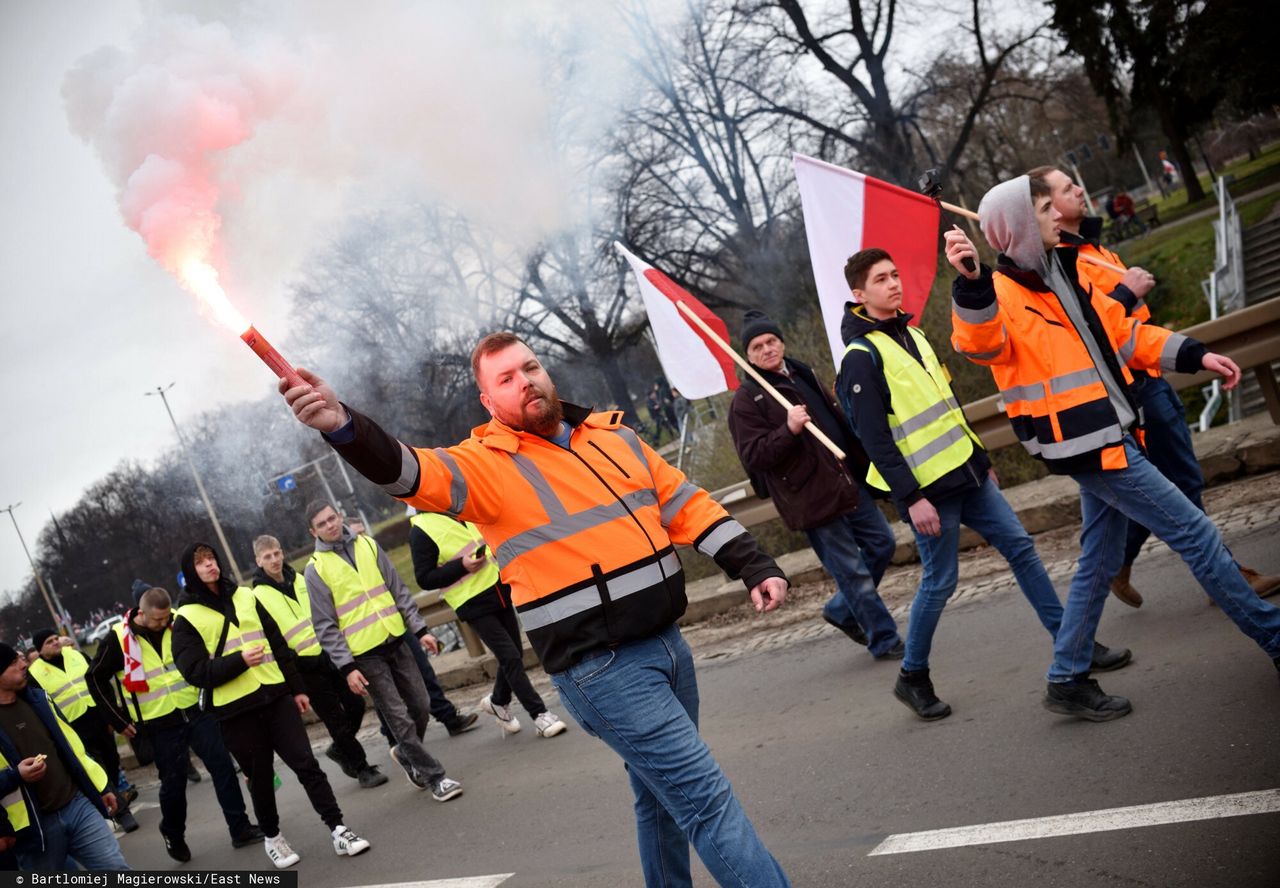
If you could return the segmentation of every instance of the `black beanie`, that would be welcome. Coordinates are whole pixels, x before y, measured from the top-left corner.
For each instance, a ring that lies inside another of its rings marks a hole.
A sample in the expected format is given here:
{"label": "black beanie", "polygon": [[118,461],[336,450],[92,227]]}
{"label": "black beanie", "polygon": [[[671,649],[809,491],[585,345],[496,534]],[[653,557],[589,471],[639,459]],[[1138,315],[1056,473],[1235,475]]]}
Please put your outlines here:
{"label": "black beanie", "polygon": [[764,313],[758,310],[752,309],[744,313],[741,337],[741,344],[744,352],[755,337],[768,333],[772,333],[780,339],[785,341],[781,330],[776,323]]}
{"label": "black beanie", "polygon": [[140,606],[141,596],[153,587],[148,583],[140,579],[135,579],[132,584],[131,589],[132,598],[135,604]]}
{"label": "black beanie", "polygon": [[58,634],[54,629],[48,628],[44,628],[33,633],[33,645],[38,651],[49,638]]}
{"label": "black beanie", "polygon": [[7,644],[0,642],[0,672],[6,670],[20,655],[15,649]]}

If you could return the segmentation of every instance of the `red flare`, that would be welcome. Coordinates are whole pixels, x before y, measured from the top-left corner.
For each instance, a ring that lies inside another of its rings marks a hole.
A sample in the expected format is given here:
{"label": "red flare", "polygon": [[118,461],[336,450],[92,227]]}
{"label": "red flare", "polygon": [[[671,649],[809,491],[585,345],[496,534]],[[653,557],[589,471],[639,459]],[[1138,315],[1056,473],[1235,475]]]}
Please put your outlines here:
{"label": "red flare", "polygon": [[240,337],[277,376],[287,381],[289,388],[305,385],[305,381],[300,377],[292,365],[258,332],[254,326],[250,326]]}

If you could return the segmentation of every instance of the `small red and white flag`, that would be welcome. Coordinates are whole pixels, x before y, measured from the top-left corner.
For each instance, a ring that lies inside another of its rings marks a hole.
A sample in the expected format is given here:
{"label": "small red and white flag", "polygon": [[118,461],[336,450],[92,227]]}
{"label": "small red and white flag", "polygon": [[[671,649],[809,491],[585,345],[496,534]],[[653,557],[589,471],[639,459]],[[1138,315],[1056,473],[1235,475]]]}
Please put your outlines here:
{"label": "small red and white flag", "polygon": [[627,250],[621,243],[615,242],[615,247],[627,260],[635,275],[652,330],[660,363],[670,385],[686,398],[694,400],[736,389],[739,384],[734,371],[734,362],[703,331],[696,329],[676,307],[676,302],[682,302],[727,342],[729,338],[726,324],[691,294],[667,276]]}
{"label": "small red and white flag", "polygon": [[845,349],[839,332],[845,304],[852,296],[842,270],[848,258],[864,248],[878,247],[888,251],[898,269],[903,289],[903,310],[913,314],[918,324],[936,275],[940,213],[937,203],[924,195],[802,154],[792,155],[801,198],[807,239],[823,318],[836,367],[840,365]]}

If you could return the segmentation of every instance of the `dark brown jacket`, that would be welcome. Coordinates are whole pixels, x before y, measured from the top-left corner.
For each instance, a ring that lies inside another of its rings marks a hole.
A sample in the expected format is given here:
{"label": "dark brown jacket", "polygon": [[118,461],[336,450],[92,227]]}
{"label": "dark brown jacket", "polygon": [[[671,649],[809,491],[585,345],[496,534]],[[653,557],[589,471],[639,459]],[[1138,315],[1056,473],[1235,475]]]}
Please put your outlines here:
{"label": "dark brown jacket", "polygon": [[788,528],[801,531],[824,525],[857,508],[859,493],[858,479],[866,475],[867,458],[832,395],[807,365],[787,357],[784,362],[792,377],[761,371],[761,375],[793,404],[805,403],[811,418],[848,456],[842,463],[807,429],[794,436],[786,426],[786,409],[753,380],[748,377],[736,392],[729,411],[729,427],[739,457],[759,494],[762,484]]}

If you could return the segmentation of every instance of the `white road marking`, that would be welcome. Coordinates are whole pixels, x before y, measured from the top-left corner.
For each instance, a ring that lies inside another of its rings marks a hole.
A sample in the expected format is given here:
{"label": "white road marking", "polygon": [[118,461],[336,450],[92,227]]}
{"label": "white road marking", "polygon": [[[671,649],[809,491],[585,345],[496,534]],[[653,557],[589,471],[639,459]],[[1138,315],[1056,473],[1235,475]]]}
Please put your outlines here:
{"label": "white road marking", "polygon": [[353,886],[353,888],[495,888],[513,876],[514,873],[436,880],[413,881],[362,886]]}
{"label": "white road marking", "polygon": [[1280,812],[1280,789],[1259,791],[1108,809],[1046,817],[891,835],[870,852],[869,856],[905,853],[977,845],[1055,837],[1239,816]]}

